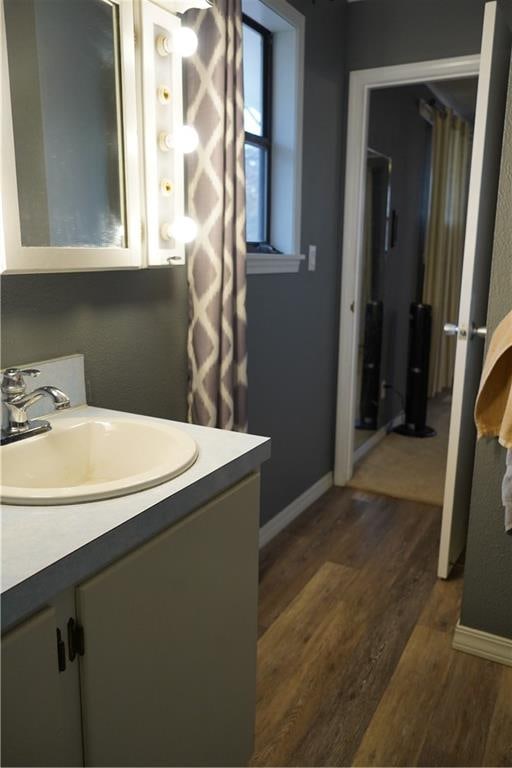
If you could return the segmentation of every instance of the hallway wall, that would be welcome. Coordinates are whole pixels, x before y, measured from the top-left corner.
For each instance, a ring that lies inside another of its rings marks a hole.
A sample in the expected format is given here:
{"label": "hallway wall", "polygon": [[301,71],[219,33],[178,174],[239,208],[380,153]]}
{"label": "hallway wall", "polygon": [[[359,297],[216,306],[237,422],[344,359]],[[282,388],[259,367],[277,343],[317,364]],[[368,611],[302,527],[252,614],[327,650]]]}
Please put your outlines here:
{"label": "hallway wall", "polygon": [[309,272],[303,262],[299,274],[253,275],[248,278],[249,431],[272,437],[272,458],[262,468],[262,523],[266,522],[332,469],[333,458],[338,326],[338,303],[340,264],[342,157],[344,145],[344,45],[345,3],[319,2],[315,4],[308,0],[292,0],[292,4],[306,17],[304,104],[301,254],[307,253],[308,244],[317,244],[317,271]]}
{"label": "hallway wall", "polygon": [[349,70],[392,65],[425,60],[474,54],[480,51],[483,15],[485,0],[367,0],[348,3],[347,65]]}

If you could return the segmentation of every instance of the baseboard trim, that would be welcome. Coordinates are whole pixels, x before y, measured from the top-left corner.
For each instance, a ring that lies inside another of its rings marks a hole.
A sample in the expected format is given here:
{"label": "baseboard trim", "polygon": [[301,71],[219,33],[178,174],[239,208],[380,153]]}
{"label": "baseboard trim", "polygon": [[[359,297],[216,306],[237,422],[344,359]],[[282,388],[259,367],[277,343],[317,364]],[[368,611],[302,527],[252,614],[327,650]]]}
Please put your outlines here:
{"label": "baseboard trim", "polygon": [[508,666],[512,666],[512,639],[507,638],[495,635],[463,625],[458,622],[454,632],[453,642],[452,644],[454,649],[475,655],[485,659],[500,663]]}
{"label": "baseboard trim", "polygon": [[261,528],[259,534],[259,547],[262,548],[274,538],[279,533],[283,530],[312,504],[332,487],[333,483],[333,472],[329,472],[321,478],[274,517],[263,526]]}
{"label": "baseboard trim", "polygon": [[354,463],[358,462],[362,458],[380,442],[384,439],[388,433],[397,426],[404,422],[405,414],[402,410],[401,412],[376,432],[365,442],[354,451],[353,459]]}

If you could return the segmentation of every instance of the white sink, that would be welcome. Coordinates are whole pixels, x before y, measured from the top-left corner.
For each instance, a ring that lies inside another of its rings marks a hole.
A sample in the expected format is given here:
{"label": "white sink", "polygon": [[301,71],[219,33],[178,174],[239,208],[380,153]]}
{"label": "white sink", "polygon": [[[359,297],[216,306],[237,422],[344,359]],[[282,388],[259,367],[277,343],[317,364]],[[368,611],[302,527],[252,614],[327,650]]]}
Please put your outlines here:
{"label": "white sink", "polygon": [[138,418],[112,417],[108,418],[66,415],[52,419],[52,430],[44,434],[30,437],[2,447],[0,451],[1,471],[1,498],[4,503],[26,505],[43,505],[66,504],[110,498],[136,492],[162,483],[182,473],[194,463],[198,454],[197,444],[189,435],[170,424]]}

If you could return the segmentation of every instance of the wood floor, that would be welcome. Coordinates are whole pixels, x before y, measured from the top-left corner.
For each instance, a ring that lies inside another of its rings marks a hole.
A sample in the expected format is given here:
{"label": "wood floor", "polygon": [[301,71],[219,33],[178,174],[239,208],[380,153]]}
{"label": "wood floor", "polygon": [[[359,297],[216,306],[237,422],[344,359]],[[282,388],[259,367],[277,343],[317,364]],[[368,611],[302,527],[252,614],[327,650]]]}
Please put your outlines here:
{"label": "wood floor", "polygon": [[446,583],[435,579],[441,510],[429,505],[370,495],[350,489],[333,489],[263,550],[261,560],[258,661],[259,665],[255,749],[252,766],[512,766],[512,669],[452,650],[452,631],[459,617],[462,583],[461,574]]}

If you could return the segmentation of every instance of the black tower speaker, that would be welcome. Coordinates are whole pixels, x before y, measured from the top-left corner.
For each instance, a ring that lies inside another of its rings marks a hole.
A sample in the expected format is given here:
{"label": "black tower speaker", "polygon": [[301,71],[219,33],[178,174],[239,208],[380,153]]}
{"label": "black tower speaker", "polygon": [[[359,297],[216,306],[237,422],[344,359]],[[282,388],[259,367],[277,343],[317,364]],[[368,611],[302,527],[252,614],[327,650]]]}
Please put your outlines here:
{"label": "black tower speaker", "polygon": [[365,309],[365,325],[364,344],[362,377],[360,399],[360,418],[356,425],[358,429],[376,430],[378,426],[378,415],[380,380],[380,371],[383,319],[383,305],[381,301],[369,301]]}
{"label": "black tower speaker", "polygon": [[410,307],[409,324],[409,345],[407,379],[405,423],[395,428],[395,432],[406,436],[417,437],[431,437],[436,435],[435,430],[426,425],[428,384],[431,333],[432,315],[432,309],[431,305],[412,303]]}

